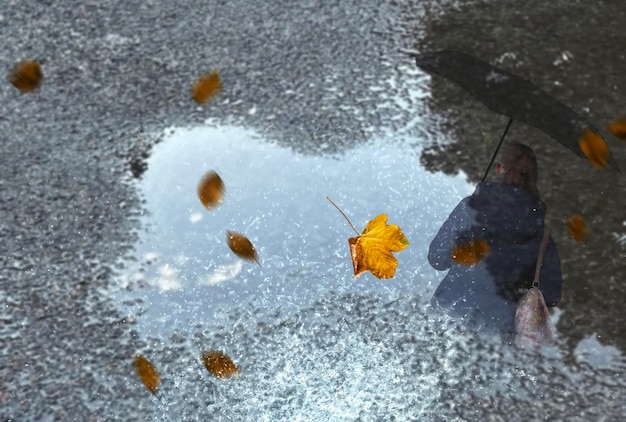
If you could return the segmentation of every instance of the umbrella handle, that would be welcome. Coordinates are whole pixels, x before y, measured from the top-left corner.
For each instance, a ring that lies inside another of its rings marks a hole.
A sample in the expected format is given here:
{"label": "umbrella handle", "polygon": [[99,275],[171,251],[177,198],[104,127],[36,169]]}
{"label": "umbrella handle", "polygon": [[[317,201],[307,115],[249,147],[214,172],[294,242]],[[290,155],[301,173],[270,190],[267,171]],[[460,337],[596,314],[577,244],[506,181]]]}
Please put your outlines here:
{"label": "umbrella handle", "polygon": [[509,129],[511,126],[513,122],[513,118],[509,118],[508,124],[507,125],[495,150],[490,162],[483,177],[480,183],[484,182],[489,173],[491,167],[497,156],[499,150],[507,134]]}

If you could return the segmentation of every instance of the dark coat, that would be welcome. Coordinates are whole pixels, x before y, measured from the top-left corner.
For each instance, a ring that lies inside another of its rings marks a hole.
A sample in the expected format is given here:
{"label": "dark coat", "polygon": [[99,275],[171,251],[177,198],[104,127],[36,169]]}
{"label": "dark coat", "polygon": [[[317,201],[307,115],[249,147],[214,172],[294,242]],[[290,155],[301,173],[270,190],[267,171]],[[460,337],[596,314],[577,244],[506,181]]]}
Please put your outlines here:
{"label": "dark coat", "polygon": [[[431,243],[428,258],[431,265],[438,270],[450,270],[435,292],[431,301],[433,306],[442,309],[450,315],[463,317],[480,327],[501,332],[513,333],[515,307],[522,294],[531,286],[534,276],[539,248],[543,235],[546,206],[541,200],[524,190],[496,182],[486,182],[478,185],[474,193],[460,202],[447,219]],[[548,306],[555,306],[561,299],[562,277],[558,253],[556,245],[550,236],[546,249],[540,276],[540,288]],[[490,253],[480,262],[472,266],[460,265],[452,260],[451,253],[453,246],[473,239],[484,239],[490,247]]]}

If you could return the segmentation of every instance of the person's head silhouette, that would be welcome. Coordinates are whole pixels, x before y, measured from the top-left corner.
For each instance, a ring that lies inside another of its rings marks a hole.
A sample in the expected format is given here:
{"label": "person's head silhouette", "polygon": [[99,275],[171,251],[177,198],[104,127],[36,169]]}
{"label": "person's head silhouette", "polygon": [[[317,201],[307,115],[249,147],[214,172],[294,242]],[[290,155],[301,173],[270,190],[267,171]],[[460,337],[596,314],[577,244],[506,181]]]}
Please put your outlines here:
{"label": "person's head silhouette", "polygon": [[496,174],[500,176],[503,183],[521,188],[536,196],[539,196],[537,186],[538,171],[537,168],[537,160],[535,154],[532,149],[525,145],[520,143],[514,143],[506,147],[502,154],[500,162],[496,166]]}

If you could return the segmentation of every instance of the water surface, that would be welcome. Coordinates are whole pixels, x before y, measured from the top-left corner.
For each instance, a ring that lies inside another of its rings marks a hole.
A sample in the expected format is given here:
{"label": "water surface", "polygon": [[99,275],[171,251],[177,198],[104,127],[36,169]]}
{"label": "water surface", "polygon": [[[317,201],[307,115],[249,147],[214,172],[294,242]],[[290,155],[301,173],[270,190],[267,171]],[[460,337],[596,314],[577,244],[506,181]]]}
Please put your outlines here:
{"label": "water surface", "polygon": [[[535,354],[525,354],[493,337],[478,336],[428,311],[427,301],[443,275],[431,269],[426,260],[428,243],[457,201],[474,190],[462,173],[454,177],[426,172],[419,164],[422,140],[398,135],[378,139],[340,155],[322,156],[303,155],[276,145],[248,129],[209,124],[195,129],[172,129],[155,149],[139,187],[145,201],[144,228],[134,254],[136,261],[127,261],[118,281],[121,288],[115,295],[118,305],[134,322],[140,336],[148,340],[149,348],[141,350],[163,373],[162,403],[148,399],[138,404],[138,411],[175,420],[265,420],[269,421],[366,420],[466,420],[476,415],[491,419],[524,420],[546,418],[576,420],[621,415],[625,410],[624,357],[617,349],[603,346],[594,335],[581,340],[571,355],[561,353],[568,339],[558,332],[558,345]],[[325,196],[337,202],[360,230],[378,213],[388,213],[390,223],[401,226],[411,245],[396,255],[399,263],[395,278],[380,281],[367,273],[353,280],[347,239],[355,234]],[[198,362],[201,352],[208,349],[222,350],[242,369],[242,376],[226,381],[213,379]],[[208,169],[219,173],[227,187],[223,204],[213,210],[205,210],[196,195],[196,184]],[[249,237],[259,251],[260,265],[240,260],[226,247],[226,230],[238,231]],[[143,388],[137,380],[129,380],[129,388]],[[554,313],[555,322],[561,314],[558,307]]]}
{"label": "water surface", "polygon": [[[303,307],[326,292],[370,292],[379,294],[429,296],[440,276],[426,262],[427,246],[441,223],[458,200],[473,190],[462,175],[451,177],[428,173],[419,166],[419,153],[408,138],[396,137],[375,141],[342,154],[325,157],[302,155],[263,140],[252,131],[234,127],[207,126],[193,129],[174,129],[155,149],[139,187],[145,200],[144,232],[134,254],[138,260],[120,279],[144,300],[135,311],[147,313],[138,318],[139,326],[150,334],[166,335],[174,329],[187,329],[196,323],[209,321],[217,310],[252,301],[270,309],[293,310]],[[327,196],[337,203],[360,231],[378,214],[387,213],[389,224],[399,224],[412,245],[397,256],[399,264],[395,279],[379,280],[369,274],[353,279],[347,239],[356,235],[341,215],[327,200]],[[209,211],[204,208],[197,197],[196,187],[203,174],[215,170],[225,182],[226,191],[223,204]],[[229,250],[225,242],[227,230],[239,232],[251,239],[259,254],[260,265],[242,261]]]}

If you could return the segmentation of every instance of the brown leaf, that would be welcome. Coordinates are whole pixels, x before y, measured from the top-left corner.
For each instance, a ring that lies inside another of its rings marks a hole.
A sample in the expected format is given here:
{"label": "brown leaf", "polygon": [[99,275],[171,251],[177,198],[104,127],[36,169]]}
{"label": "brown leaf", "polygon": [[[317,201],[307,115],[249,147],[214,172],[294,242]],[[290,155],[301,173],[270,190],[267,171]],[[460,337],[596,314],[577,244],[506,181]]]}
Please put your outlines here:
{"label": "brown leaf", "polygon": [[225,190],[223,181],[217,173],[213,171],[208,171],[201,179],[198,185],[197,191],[198,197],[205,208],[210,210],[223,202],[224,190]]}
{"label": "brown leaf", "polygon": [[202,354],[201,360],[208,372],[217,378],[222,379],[228,379],[240,374],[242,374],[230,357],[223,353],[218,351],[207,351]]}
{"label": "brown leaf", "polygon": [[256,251],[253,245],[248,238],[241,234],[236,232],[227,231],[227,241],[228,245],[235,255],[239,257],[250,261],[254,261],[260,265]]}
{"label": "brown leaf", "polygon": [[608,167],[609,151],[607,145],[600,135],[587,128],[584,133],[579,142],[581,150],[589,160],[596,168],[603,169]]}
{"label": "brown leaf", "polygon": [[578,213],[574,213],[567,221],[567,225],[569,234],[573,238],[578,241],[583,241],[587,236],[588,230],[583,219],[582,215]]}
{"label": "brown leaf", "polygon": [[144,357],[140,354],[137,354],[134,359],[134,365],[137,373],[140,379],[145,386],[155,397],[160,385],[160,376],[158,372],[152,364]]}
{"label": "brown leaf", "polygon": [[476,240],[472,240],[454,245],[451,254],[452,259],[459,264],[469,266],[474,265],[482,261],[490,252],[490,248],[487,242],[481,238]]}
{"label": "brown leaf", "polygon": [[369,270],[375,276],[380,279],[385,279],[392,278],[395,274],[398,262],[392,253],[402,251],[409,243],[399,226],[395,225],[387,225],[387,214],[381,214],[369,221],[361,235],[354,237],[348,239],[354,271],[354,278]]}
{"label": "brown leaf", "polygon": [[14,87],[23,92],[28,93],[35,91],[40,85],[43,79],[43,73],[39,64],[32,60],[23,60],[15,65],[11,72],[9,73],[8,80]]}
{"label": "brown leaf", "polygon": [[622,140],[626,140],[626,115],[613,121],[609,126],[609,131],[617,138]]}
{"label": "brown leaf", "polygon": [[195,102],[201,105],[206,103],[212,99],[221,89],[221,80],[217,70],[212,70],[212,71],[199,77],[194,84],[192,91],[192,97]]}

